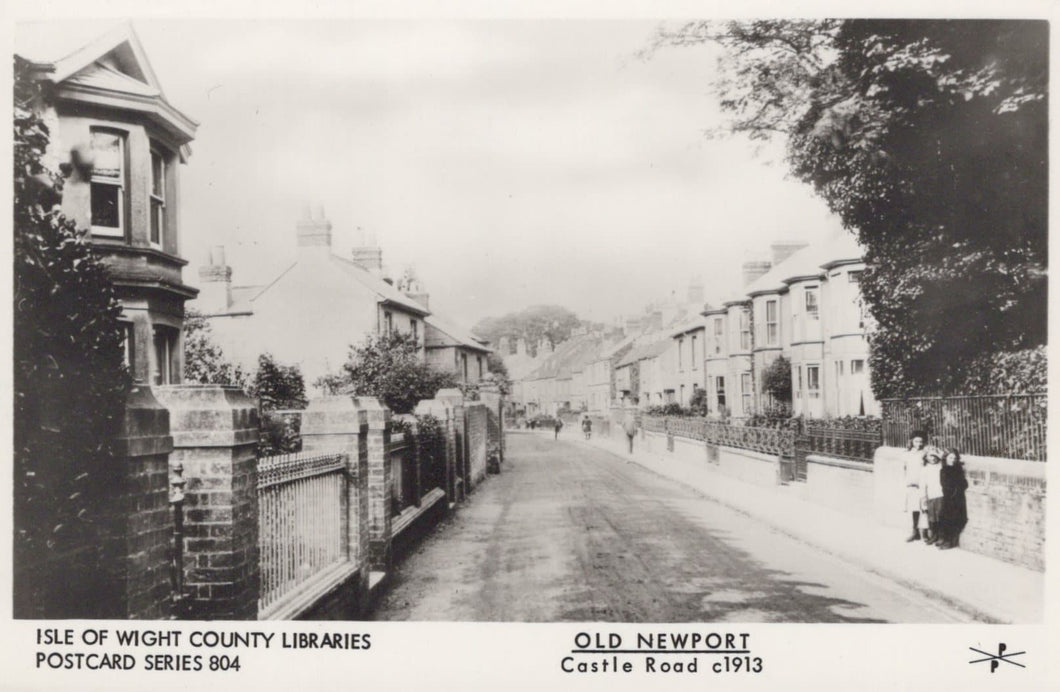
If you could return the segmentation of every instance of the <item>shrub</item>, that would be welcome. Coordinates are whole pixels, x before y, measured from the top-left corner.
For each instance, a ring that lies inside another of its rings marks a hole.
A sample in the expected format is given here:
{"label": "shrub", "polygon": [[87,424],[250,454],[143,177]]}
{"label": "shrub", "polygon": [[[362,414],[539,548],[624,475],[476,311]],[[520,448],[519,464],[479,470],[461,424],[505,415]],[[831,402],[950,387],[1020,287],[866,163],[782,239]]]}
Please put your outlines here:
{"label": "shrub", "polygon": [[[49,130],[34,109],[44,95],[29,76],[26,62],[15,58],[14,129],[14,304],[13,308],[14,414],[14,613],[16,617],[99,617],[96,608],[106,600],[102,591],[110,582],[101,550],[105,536],[103,489],[116,482],[109,446],[118,432],[130,379],[123,365],[124,330],[118,318],[122,310],[104,264],[94,255],[87,236],[55,208],[61,197],[61,177],[45,168],[41,159],[49,142]],[[77,568],[68,557],[78,552]]]}

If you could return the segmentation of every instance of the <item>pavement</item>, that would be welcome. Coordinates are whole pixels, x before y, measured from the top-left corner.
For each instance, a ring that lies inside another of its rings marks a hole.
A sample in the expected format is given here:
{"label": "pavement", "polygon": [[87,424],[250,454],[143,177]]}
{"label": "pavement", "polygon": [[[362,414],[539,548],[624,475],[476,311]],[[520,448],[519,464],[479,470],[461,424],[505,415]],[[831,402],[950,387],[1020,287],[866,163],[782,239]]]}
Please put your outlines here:
{"label": "pavement", "polygon": [[586,443],[580,436],[570,435],[567,440],[608,450],[621,459],[635,463],[655,473],[683,484],[711,499],[748,515],[805,544],[961,610],[974,619],[985,622],[1030,624],[1044,622],[1044,573],[1025,568],[960,549],[941,551],[920,542],[905,543],[906,532],[801,499],[799,484],[770,487],[754,485],[725,475],[712,467],[664,454],[654,454],[637,449],[630,456],[625,443],[599,436]]}
{"label": "pavement", "polygon": [[502,474],[490,476],[387,575],[389,583],[373,614],[374,619],[426,621],[611,622],[964,623],[973,619],[967,612],[821,551],[678,482],[569,435],[511,435]]}

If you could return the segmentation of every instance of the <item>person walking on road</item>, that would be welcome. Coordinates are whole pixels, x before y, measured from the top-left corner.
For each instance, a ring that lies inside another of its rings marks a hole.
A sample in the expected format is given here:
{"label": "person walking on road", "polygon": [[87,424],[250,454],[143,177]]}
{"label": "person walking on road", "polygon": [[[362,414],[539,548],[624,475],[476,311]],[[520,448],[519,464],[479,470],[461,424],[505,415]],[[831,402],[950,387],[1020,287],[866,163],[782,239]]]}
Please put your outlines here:
{"label": "person walking on road", "polygon": [[626,416],[623,424],[623,428],[626,434],[628,440],[629,454],[633,454],[634,444],[634,439],[637,429],[634,417],[631,414]]}
{"label": "person walking on road", "polygon": [[582,423],[582,430],[584,434],[586,440],[590,440],[592,431],[592,421],[588,416],[584,416]]}
{"label": "person walking on road", "polygon": [[558,440],[558,436],[564,424],[561,419],[557,418],[555,422],[554,429],[554,439]]}

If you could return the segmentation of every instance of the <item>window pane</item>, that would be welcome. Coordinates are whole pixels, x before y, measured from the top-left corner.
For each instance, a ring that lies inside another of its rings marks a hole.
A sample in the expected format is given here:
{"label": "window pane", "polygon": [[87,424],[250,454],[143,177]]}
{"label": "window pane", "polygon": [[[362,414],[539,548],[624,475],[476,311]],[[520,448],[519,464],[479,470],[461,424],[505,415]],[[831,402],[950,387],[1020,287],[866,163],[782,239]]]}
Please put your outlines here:
{"label": "window pane", "polygon": [[806,315],[811,319],[818,319],[818,303],[817,298],[818,298],[816,289],[811,290],[807,289],[805,293]]}
{"label": "window pane", "polygon": [[819,389],[819,370],[818,366],[807,366],[807,388],[810,390],[815,390]]}
{"label": "window pane", "polygon": [[121,229],[121,188],[115,185],[100,183],[91,183],[91,226],[117,229]]}
{"label": "window pane", "polygon": [[151,199],[151,220],[150,239],[152,243],[161,245],[162,241],[164,224],[164,207],[159,200]]}
{"label": "window pane", "polygon": [[864,365],[864,361],[859,359],[860,360],[851,360],[851,374],[859,374],[863,372]]}
{"label": "window pane", "polygon": [[157,385],[168,384],[168,364],[169,360],[166,335],[161,329],[156,328],[153,337],[154,357],[153,370],[153,382]]}
{"label": "window pane", "polygon": [[151,153],[152,173],[152,194],[160,198],[164,198],[164,162],[163,158],[159,152],[153,150]]}
{"label": "window pane", "polygon": [[124,161],[121,136],[115,134],[103,132],[92,132],[92,147],[94,154],[93,178],[111,180],[118,183],[122,182],[122,174]]}

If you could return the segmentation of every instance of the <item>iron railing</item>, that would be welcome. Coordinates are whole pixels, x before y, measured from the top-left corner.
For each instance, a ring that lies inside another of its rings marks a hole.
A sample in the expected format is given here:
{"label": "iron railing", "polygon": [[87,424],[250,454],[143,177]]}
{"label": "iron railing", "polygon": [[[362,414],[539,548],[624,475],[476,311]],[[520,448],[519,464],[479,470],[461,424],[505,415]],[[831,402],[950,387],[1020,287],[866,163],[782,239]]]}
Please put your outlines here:
{"label": "iron railing", "polygon": [[708,444],[712,444],[750,450],[785,457],[793,457],[796,435],[794,430],[787,429],[729,425],[724,423],[705,420],[705,439]]}
{"label": "iron railing", "polygon": [[1012,394],[950,397],[933,397],[881,400],[883,415],[883,441],[890,446],[905,447],[913,430],[921,430],[927,434],[929,444],[958,450],[964,454],[1046,462],[1047,394]]}
{"label": "iron railing", "polygon": [[815,454],[866,463],[873,463],[876,449],[883,444],[880,430],[860,430],[837,427],[821,422],[811,420],[804,423],[802,435],[806,438],[805,449],[807,453]]}
{"label": "iron railing", "polygon": [[259,601],[259,614],[263,617],[319,574],[356,557],[348,555],[346,500],[347,496],[346,455],[336,453],[322,454],[299,453],[259,458],[258,465],[259,548],[261,590]]}

